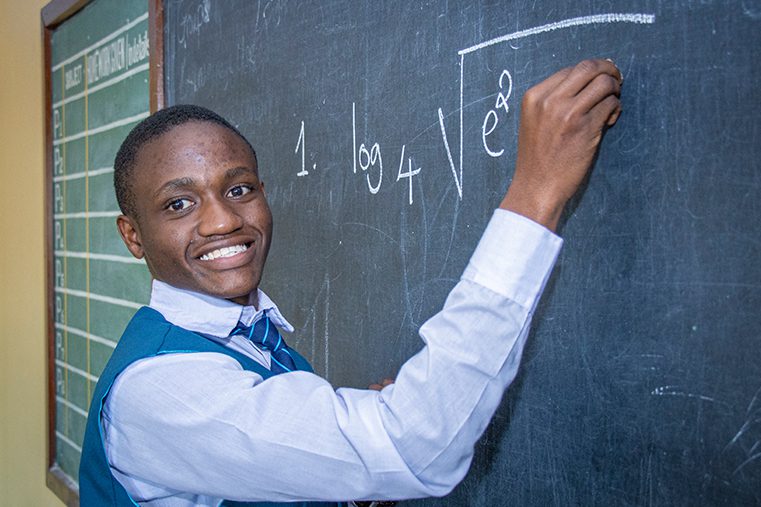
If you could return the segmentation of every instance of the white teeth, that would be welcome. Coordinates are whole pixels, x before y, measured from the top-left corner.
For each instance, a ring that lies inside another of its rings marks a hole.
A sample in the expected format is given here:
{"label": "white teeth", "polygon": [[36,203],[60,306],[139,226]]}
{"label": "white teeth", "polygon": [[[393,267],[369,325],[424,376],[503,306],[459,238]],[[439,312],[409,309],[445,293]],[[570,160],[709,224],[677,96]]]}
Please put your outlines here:
{"label": "white teeth", "polygon": [[213,251],[203,255],[199,259],[204,261],[213,260],[219,258],[230,257],[246,251],[249,248],[245,245],[241,244],[242,245],[236,245],[229,247],[225,247]]}

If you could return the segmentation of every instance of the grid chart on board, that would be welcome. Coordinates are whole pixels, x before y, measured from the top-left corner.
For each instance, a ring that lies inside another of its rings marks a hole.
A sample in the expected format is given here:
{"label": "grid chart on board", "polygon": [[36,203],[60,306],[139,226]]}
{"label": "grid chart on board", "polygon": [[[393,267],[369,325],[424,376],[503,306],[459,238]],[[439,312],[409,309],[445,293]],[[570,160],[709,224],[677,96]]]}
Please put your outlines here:
{"label": "grid chart on board", "polygon": [[61,471],[76,483],[88,408],[96,382],[124,328],[136,309],[147,303],[150,289],[150,276],[144,262],[133,258],[120,239],[115,224],[119,211],[113,189],[113,160],[120,144],[134,125],[149,114],[148,0],[94,0],[51,34],[51,74],[53,149],[53,227],[56,415],[55,419],[56,451],[55,461]]}

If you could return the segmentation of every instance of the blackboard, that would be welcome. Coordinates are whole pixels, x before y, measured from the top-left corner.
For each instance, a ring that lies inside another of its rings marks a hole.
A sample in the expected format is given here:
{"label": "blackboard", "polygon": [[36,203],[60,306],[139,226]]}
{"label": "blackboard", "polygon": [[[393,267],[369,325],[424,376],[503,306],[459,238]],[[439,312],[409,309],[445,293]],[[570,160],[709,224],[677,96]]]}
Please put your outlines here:
{"label": "blackboard", "polygon": [[422,345],[416,333],[420,324],[439,309],[461,273],[491,213],[505,191],[514,167],[520,99],[527,88],[557,70],[590,56],[614,58],[624,74],[623,116],[606,135],[590,181],[569,207],[561,233],[567,242],[538,312],[520,374],[479,445],[471,473],[447,498],[412,501],[409,505],[744,505],[761,503],[761,150],[760,92],[761,4],[751,1],[651,1],[355,2],[351,1],[271,2],[186,0],[165,3],[165,80],[167,104],[197,103],[214,109],[237,125],[257,149],[260,169],[275,219],[275,236],[262,287],[276,300],[297,329],[291,340],[334,385],[362,387],[393,372]]}
{"label": "blackboard", "polygon": [[144,262],[131,256],[119,237],[115,224],[119,211],[113,191],[113,162],[116,151],[129,130],[150,113],[149,78],[149,20],[147,0],[95,0],[91,2],[53,1],[42,10],[46,49],[45,54],[48,164],[46,169],[48,222],[49,370],[49,462],[48,485],[69,505],[76,504],[77,478],[87,412],[95,385],[124,328],[136,309],[148,302],[150,275]]}

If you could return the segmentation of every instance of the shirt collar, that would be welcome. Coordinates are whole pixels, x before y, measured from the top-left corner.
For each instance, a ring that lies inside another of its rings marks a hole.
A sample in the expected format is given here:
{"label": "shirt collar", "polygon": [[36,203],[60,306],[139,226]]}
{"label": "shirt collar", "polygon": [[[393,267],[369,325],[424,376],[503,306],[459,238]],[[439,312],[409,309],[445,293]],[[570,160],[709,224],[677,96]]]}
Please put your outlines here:
{"label": "shirt collar", "polygon": [[243,306],[224,299],[183,289],[177,288],[158,280],[153,280],[151,297],[149,306],[163,315],[166,320],[173,324],[191,331],[222,338],[227,337],[239,322],[249,326],[261,318],[265,311],[274,324],[287,332],[293,332],[294,328],[283,316],[274,302],[261,290],[257,289],[258,293],[259,309],[252,306]]}

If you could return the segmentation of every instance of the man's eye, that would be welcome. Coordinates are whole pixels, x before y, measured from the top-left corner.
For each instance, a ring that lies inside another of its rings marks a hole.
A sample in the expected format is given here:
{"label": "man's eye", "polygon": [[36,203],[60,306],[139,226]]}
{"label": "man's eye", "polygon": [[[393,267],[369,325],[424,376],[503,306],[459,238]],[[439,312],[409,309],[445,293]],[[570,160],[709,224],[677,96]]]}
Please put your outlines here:
{"label": "man's eye", "polygon": [[227,196],[229,197],[236,198],[241,197],[249,193],[253,190],[251,186],[247,185],[237,185],[229,190]]}
{"label": "man's eye", "polygon": [[186,209],[192,205],[192,201],[188,199],[177,199],[172,201],[168,204],[167,209],[174,211],[182,211]]}

